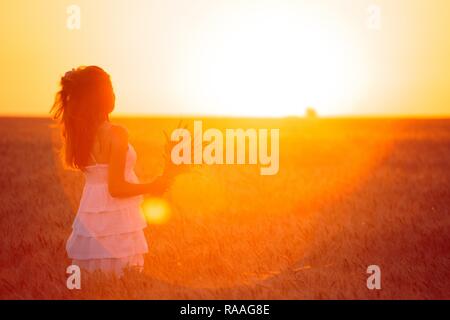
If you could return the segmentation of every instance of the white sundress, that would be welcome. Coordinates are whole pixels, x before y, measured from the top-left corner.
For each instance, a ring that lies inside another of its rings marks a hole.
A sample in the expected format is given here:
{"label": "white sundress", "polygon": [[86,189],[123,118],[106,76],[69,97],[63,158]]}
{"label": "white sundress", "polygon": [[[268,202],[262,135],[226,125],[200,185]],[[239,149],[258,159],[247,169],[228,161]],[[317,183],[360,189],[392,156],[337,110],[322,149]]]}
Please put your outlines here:
{"label": "white sundress", "polygon": [[[112,272],[119,276],[123,274],[123,269],[127,267],[137,267],[142,271],[144,263],[144,254],[148,252],[148,246],[143,231],[147,224],[140,208],[142,196],[123,198],[115,198],[110,195],[108,188],[108,164],[98,164],[85,167],[85,184],[77,214],[72,226],[72,232],[66,244],[67,253],[73,264],[85,270],[90,271],[100,270],[108,273]],[[129,144],[126,158],[125,179],[131,183],[138,183],[138,179],[134,171],[134,167],[136,160],[136,152]]]}

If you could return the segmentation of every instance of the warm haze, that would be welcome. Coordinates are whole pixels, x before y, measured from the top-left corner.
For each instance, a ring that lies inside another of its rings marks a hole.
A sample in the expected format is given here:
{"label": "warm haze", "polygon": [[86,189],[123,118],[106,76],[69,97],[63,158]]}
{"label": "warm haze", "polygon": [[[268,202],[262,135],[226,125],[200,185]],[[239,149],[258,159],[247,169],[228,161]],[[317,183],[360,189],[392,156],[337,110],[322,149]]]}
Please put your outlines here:
{"label": "warm haze", "polygon": [[[0,178],[0,299],[450,299],[449,254],[450,232],[450,39],[449,0],[178,0],[59,0],[0,1]],[[79,288],[70,286],[67,268],[80,267]],[[61,121],[59,126],[50,119],[50,107],[55,102],[52,115]],[[376,267],[378,280],[370,283],[372,267]],[[68,71],[81,65],[90,67]]]}

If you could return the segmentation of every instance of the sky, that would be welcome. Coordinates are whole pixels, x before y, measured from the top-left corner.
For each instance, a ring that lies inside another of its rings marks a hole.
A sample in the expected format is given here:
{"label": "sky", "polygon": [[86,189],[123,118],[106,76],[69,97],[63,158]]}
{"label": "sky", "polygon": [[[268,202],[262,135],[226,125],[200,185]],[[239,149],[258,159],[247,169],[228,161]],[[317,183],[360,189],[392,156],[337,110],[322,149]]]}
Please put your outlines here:
{"label": "sky", "polygon": [[[58,87],[59,78],[68,70],[79,65],[99,65],[110,73],[117,96],[115,114],[265,116],[288,116],[303,115],[307,106],[316,109],[319,115],[432,116],[450,116],[450,0],[259,0],[190,0],[145,1],[141,0],[17,0],[0,2],[0,115],[47,115]],[[80,28],[73,29],[74,13],[66,11],[71,4],[80,8]]]}

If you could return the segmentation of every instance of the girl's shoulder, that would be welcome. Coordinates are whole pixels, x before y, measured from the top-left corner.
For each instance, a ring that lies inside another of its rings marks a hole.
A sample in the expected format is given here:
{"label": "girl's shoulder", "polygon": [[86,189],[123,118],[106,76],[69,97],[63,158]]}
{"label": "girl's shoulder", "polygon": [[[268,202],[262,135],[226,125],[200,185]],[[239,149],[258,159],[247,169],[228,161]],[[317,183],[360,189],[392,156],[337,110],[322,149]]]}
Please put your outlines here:
{"label": "girl's shoulder", "polygon": [[118,124],[112,123],[110,123],[109,129],[111,133],[111,134],[128,135],[128,130],[123,126]]}
{"label": "girl's shoulder", "polygon": [[128,142],[128,130],[124,127],[120,125],[111,123],[109,127],[109,133],[111,140],[112,143],[116,142]]}

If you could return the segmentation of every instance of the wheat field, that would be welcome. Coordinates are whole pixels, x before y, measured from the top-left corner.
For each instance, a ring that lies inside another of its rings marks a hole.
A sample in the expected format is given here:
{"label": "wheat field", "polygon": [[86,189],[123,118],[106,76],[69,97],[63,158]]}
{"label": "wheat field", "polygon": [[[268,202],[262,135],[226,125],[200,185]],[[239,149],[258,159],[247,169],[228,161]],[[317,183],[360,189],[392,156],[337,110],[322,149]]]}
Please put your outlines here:
{"label": "wheat field", "polygon": [[[253,165],[200,165],[179,177],[164,197],[172,212],[165,223],[149,225],[145,232],[149,245],[143,273],[128,272],[120,279],[98,273],[82,277],[82,290],[69,290],[66,286],[66,269],[70,262],[65,253],[65,242],[69,236],[83,185],[83,176],[80,172],[63,170],[58,153],[60,142],[58,130],[50,119],[0,118],[0,170],[1,182],[0,231],[0,298],[5,299],[450,299],[450,120],[364,119],[233,119],[203,118],[205,127],[224,128],[280,128],[280,170],[276,176],[260,176],[258,167]],[[164,139],[163,131],[175,129],[179,118],[125,118],[114,120],[126,126],[138,155],[136,171],[142,181],[149,181],[162,170]],[[368,265],[379,265],[382,272],[382,290],[369,290],[366,285]],[[189,125],[194,119],[183,119]]]}

